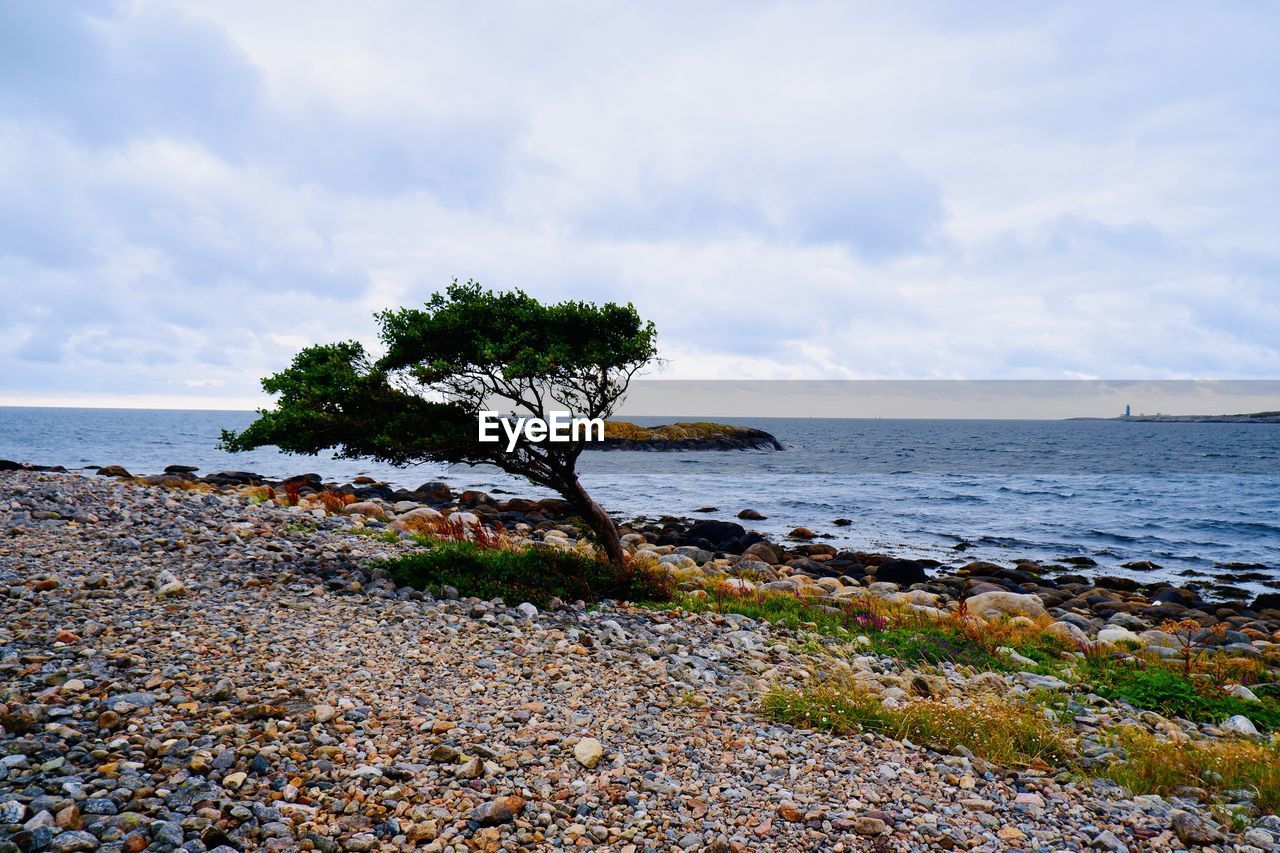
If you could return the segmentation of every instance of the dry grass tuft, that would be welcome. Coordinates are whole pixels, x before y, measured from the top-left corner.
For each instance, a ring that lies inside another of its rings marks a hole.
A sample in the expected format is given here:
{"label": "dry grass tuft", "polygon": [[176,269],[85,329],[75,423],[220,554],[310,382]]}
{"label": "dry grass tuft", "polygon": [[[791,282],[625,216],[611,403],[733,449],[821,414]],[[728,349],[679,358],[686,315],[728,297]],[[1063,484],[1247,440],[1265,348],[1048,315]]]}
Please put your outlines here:
{"label": "dry grass tuft", "polygon": [[1233,790],[1250,790],[1256,793],[1256,805],[1265,812],[1274,813],[1280,806],[1280,745],[1241,739],[1230,739],[1174,744],[1133,727],[1127,727],[1118,733],[1117,740],[1124,752],[1124,759],[1112,765],[1102,774],[1138,794],[1152,793],[1168,795],[1185,786],[1199,787],[1214,792]]}
{"label": "dry grass tuft", "polygon": [[1041,708],[983,699],[965,704],[953,704],[939,700],[919,700],[897,708],[885,707],[879,696],[855,685],[830,681],[810,684],[797,691],[776,687],[764,697],[764,711],[769,717],[796,725],[842,733],[871,731],[948,751],[963,746],[982,759],[1005,765],[1069,765],[1072,752],[1060,727],[1048,718]]}

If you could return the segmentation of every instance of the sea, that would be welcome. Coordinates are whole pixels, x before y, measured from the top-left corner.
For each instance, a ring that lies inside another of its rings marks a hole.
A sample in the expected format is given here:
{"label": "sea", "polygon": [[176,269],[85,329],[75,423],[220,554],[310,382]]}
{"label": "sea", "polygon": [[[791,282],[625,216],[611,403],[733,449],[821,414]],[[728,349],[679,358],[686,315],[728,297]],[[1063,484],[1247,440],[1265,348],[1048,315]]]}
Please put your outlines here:
{"label": "sea", "polygon": [[[784,445],[784,451],[587,452],[580,461],[580,479],[597,500],[624,519],[668,515],[731,520],[750,507],[768,518],[743,525],[781,538],[796,526],[808,527],[836,546],[935,559],[952,566],[979,559],[1004,563],[1023,558],[1045,563],[1086,556],[1099,565],[1090,572],[1166,580],[1224,598],[1280,588],[1280,424],[1160,423],[1107,420],[922,420],[785,418],[712,418],[693,416],[627,419],[646,424],[711,419],[766,429]],[[77,468],[93,465],[122,465],[135,474],[159,473],[168,464],[196,465],[202,473],[243,469],[274,477],[313,472],[340,484],[363,474],[407,489],[438,478],[454,486],[536,498],[551,493],[494,469],[424,464],[401,469],[360,460],[285,455],[271,448],[233,455],[217,449],[220,429],[243,429],[255,417],[252,412],[0,407],[0,459]],[[1130,570],[1123,563],[1153,561],[1158,570]],[[848,527],[832,524],[837,517],[852,520]]]}

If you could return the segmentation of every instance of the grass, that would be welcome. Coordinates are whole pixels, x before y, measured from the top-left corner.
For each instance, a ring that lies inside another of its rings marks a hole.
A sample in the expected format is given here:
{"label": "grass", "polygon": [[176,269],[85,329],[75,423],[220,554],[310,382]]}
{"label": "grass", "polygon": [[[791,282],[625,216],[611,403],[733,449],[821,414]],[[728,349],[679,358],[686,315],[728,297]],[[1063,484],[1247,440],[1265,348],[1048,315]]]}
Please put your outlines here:
{"label": "grass", "polygon": [[1129,726],[1118,733],[1117,740],[1126,757],[1107,768],[1102,774],[1138,794],[1153,793],[1167,796],[1184,786],[1200,787],[1214,794],[1234,790],[1250,790],[1256,793],[1255,803],[1263,812],[1274,813],[1280,805],[1280,748],[1277,744],[1238,739],[1197,742],[1174,745]]}
{"label": "grass", "polygon": [[879,697],[856,686],[827,681],[795,690],[776,687],[766,693],[763,704],[764,715],[781,722],[842,734],[870,731],[951,751],[961,745],[985,760],[1006,765],[1061,765],[1069,762],[1071,750],[1060,728],[1040,709],[1030,706],[988,701],[957,705],[935,700],[916,701],[897,708],[884,707]]}
{"label": "grass", "polygon": [[[1241,662],[1212,653],[1196,656],[1191,677],[1183,676],[1184,661],[1166,661],[1128,654],[1119,655],[1098,646],[1078,650],[1043,632],[1041,624],[986,623],[961,612],[938,619],[918,615],[904,606],[869,596],[850,599],[837,607],[782,592],[741,592],[722,585],[680,598],[678,606],[696,612],[736,613],[847,642],[864,635],[870,643],[863,651],[913,664],[934,666],[945,663],[985,671],[1030,671],[1082,681],[1103,698],[1126,701],[1133,707],[1201,722],[1220,723],[1231,715],[1242,714],[1264,730],[1280,731],[1280,700],[1264,692],[1259,703],[1226,694],[1219,685],[1231,681],[1239,683],[1257,677],[1257,662]],[[1019,663],[999,651],[1005,647],[1034,662],[1034,666]],[[806,651],[832,653],[820,644],[808,644]]]}
{"label": "grass", "polygon": [[816,604],[786,592],[737,591],[727,586],[719,585],[700,591],[703,595],[683,595],[677,603],[681,609],[702,613],[708,612],[733,613],[782,625],[792,629],[806,629],[830,636],[849,639],[860,634],[882,630],[895,621],[906,618],[906,612],[900,606],[878,599],[852,599],[839,606]]}
{"label": "grass", "polygon": [[398,584],[436,591],[446,586],[455,587],[461,595],[487,599],[500,598],[511,604],[528,602],[543,608],[554,597],[570,602],[580,600],[592,602],[607,598],[638,601],[662,601],[671,598],[670,580],[664,571],[640,566],[619,568],[591,557],[544,546],[533,546],[525,549],[489,548],[467,541],[434,540],[423,549],[375,563],[374,567],[387,569]]}
{"label": "grass", "polygon": [[[1067,717],[1066,698],[1058,696],[1033,697],[1026,704],[984,700],[958,706],[937,700],[919,700],[895,708],[885,707],[880,697],[856,685],[828,678],[797,689],[773,688],[764,695],[762,710],[765,717],[802,727],[844,734],[870,731],[948,751],[964,746],[976,756],[1000,765],[1078,770],[1073,759],[1074,750],[1060,721]],[[1258,809],[1273,814],[1280,805],[1280,743],[1237,738],[1172,743],[1130,725],[1112,732],[1122,757],[1095,772],[1138,794],[1174,795],[1180,788],[1195,787],[1219,797],[1236,790],[1253,791]]]}
{"label": "grass", "polygon": [[677,606],[695,612],[734,613],[847,641],[864,635],[870,643],[869,652],[919,664],[935,665],[948,662],[981,670],[1012,671],[1025,668],[997,651],[1005,646],[1037,662],[1036,671],[1049,672],[1064,668],[1061,658],[1066,648],[1060,641],[1043,633],[1038,626],[1021,627],[980,623],[962,613],[938,619],[918,614],[906,606],[872,596],[851,598],[837,606],[802,598],[785,592],[738,591],[721,584],[678,599]]}
{"label": "grass", "polygon": [[361,527],[363,528],[353,528],[346,531],[351,535],[362,536],[372,538],[382,542],[393,543],[400,541],[400,537],[397,531],[386,529],[374,529]]}
{"label": "grass", "polygon": [[1233,715],[1242,714],[1260,727],[1273,731],[1280,729],[1280,702],[1269,696],[1260,697],[1260,701],[1250,701],[1225,693],[1212,680],[1201,678],[1188,678],[1168,665],[1138,660],[1126,663],[1091,656],[1087,658],[1079,673],[1098,695],[1114,700],[1122,700],[1137,708],[1155,711],[1168,716],[1178,716],[1197,722],[1219,723]]}

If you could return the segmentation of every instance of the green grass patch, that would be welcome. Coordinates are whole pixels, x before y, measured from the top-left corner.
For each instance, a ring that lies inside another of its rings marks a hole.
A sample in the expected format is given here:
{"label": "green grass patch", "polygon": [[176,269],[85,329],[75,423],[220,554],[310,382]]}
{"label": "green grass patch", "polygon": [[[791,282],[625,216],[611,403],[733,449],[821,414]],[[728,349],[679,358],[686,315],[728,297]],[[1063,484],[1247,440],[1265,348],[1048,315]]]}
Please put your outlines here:
{"label": "green grass patch", "polygon": [[1099,695],[1109,699],[1125,701],[1134,707],[1158,712],[1167,716],[1183,717],[1195,722],[1219,723],[1236,714],[1244,715],[1261,728],[1273,731],[1280,729],[1280,703],[1269,695],[1256,702],[1232,696],[1206,680],[1186,678],[1179,672],[1157,663],[1141,665],[1103,659],[1089,658],[1078,674]]}
{"label": "green grass patch", "polygon": [[662,601],[671,598],[670,582],[665,572],[642,567],[619,568],[588,556],[543,546],[534,546],[520,550],[480,547],[471,542],[435,541],[423,549],[373,564],[389,571],[396,583],[435,592],[446,586],[453,586],[462,595],[486,599],[501,598],[510,605],[528,601],[543,608],[553,596],[569,602],[580,600],[592,602],[607,598],[636,601]]}

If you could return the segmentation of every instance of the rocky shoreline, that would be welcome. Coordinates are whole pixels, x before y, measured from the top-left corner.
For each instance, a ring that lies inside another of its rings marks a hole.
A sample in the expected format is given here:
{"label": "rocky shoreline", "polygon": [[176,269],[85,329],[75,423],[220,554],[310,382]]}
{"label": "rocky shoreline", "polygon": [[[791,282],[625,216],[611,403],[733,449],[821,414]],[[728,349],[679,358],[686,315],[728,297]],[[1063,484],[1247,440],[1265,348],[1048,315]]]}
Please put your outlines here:
{"label": "rocky shoreline", "polygon": [[[506,499],[431,482],[412,492],[360,481],[333,490],[351,497],[336,513],[319,499],[326,486],[314,474],[272,483],[246,471],[205,476],[176,466],[152,478],[104,468],[98,477],[30,469],[0,472],[0,728],[0,850],[535,849],[593,845],[621,849],[1180,849],[1276,850],[1280,821],[1256,811],[1245,828],[1216,823],[1201,794],[1136,797],[1104,780],[1074,779],[1036,768],[1010,769],[876,735],[839,737],[769,722],[753,711],[770,685],[796,685],[833,661],[805,650],[806,632],[739,615],[567,604],[542,613],[526,603],[442,598],[395,584],[369,562],[414,547],[409,519],[448,514],[560,547],[581,547],[563,501]],[[1141,647],[1161,656],[1174,652],[1161,622],[1192,617],[1212,632],[1206,643],[1246,659],[1271,654],[1280,635],[1280,605],[1272,599],[1213,604],[1173,585],[1080,575],[1078,567],[976,563],[942,576],[929,563],[838,549],[797,532],[776,543],[733,522],[666,518],[626,524],[625,541],[636,557],[664,565],[686,582],[716,580],[837,605],[855,596],[941,613],[958,608],[1051,618],[1055,629],[1089,644]],[[1013,699],[1039,689],[1071,695],[1081,753],[1103,762],[1110,747],[1099,733],[1123,721],[1171,739],[1231,737],[1249,733],[1141,712],[1030,671],[974,674],[949,665],[924,673],[891,658],[868,654],[846,661],[852,672],[892,703],[926,688],[940,694],[992,689]],[[267,501],[268,489],[296,506]]]}

